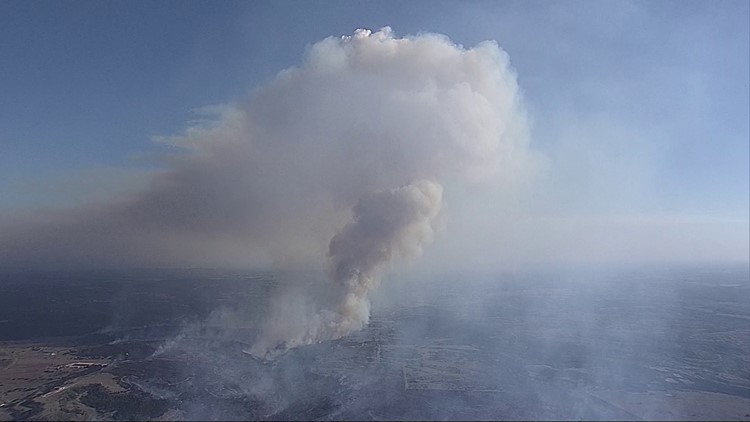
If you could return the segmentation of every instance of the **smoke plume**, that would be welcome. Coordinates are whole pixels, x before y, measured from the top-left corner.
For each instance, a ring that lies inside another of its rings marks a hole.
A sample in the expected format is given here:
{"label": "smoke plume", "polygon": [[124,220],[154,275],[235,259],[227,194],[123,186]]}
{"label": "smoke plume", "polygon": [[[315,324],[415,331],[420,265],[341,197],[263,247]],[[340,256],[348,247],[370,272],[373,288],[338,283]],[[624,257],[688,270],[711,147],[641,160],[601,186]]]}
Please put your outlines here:
{"label": "smoke plume", "polygon": [[[393,258],[414,256],[421,252],[421,247],[432,235],[432,221],[440,209],[442,198],[442,187],[434,182],[422,181],[413,184],[373,194],[361,199],[354,208],[354,218],[330,241],[329,254],[331,262],[331,278],[335,285],[337,299],[332,309],[324,309],[299,325],[293,320],[282,318],[268,319],[263,336],[256,343],[251,351],[253,355],[269,356],[269,351],[280,350],[318,341],[340,338],[362,328],[369,320],[370,306],[367,295],[377,286],[379,273]],[[284,309],[276,309],[272,314],[276,317],[283,313]],[[276,302],[277,307],[287,305],[284,301]]]}
{"label": "smoke plume", "polygon": [[337,296],[330,306],[322,306],[292,323],[290,305],[279,302],[277,319],[271,316],[254,350],[258,354],[281,345],[291,346],[342,336],[365,325],[369,312],[368,293],[376,286],[379,275],[395,258],[415,255],[432,234],[431,224],[441,207],[442,195],[483,180],[508,184],[530,172],[527,125],[515,75],[504,52],[492,41],[466,49],[435,33],[397,38],[388,27],[376,32],[360,29],[351,36],[330,37],[310,46],[300,66],[284,70],[244,102],[201,109],[205,119],[188,128],[183,135],[160,138],[185,152],[171,157],[143,190],[105,202],[0,219],[0,266],[66,267],[155,266],[272,266],[277,268],[329,262]]}

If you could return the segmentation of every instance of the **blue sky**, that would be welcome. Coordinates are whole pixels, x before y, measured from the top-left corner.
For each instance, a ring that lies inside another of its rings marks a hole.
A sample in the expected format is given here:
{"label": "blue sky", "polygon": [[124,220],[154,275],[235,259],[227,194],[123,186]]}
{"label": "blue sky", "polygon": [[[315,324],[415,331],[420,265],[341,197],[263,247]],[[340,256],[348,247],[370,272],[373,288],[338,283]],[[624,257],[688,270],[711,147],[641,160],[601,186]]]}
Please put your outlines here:
{"label": "blue sky", "polygon": [[532,146],[550,157],[552,182],[542,196],[556,202],[559,214],[578,214],[678,216],[711,221],[734,221],[746,228],[749,217],[749,89],[750,1],[692,2],[562,1],[432,2],[329,2],[69,1],[0,1],[0,211],[15,211],[44,206],[74,205],[92,192],[105,195],[142,182],[142,171],[160,165],[155,157],[171,148],[154,142],[153,136],[177,134],[195,117],[194,109],[243,99],[281,70],[298,63],[309,45],[328,36],[348,34],[360,27],[376,29],[389,24],[398,35],[437,32],[468,48],[484,40],[495,40],[511,56],[532,122]]}

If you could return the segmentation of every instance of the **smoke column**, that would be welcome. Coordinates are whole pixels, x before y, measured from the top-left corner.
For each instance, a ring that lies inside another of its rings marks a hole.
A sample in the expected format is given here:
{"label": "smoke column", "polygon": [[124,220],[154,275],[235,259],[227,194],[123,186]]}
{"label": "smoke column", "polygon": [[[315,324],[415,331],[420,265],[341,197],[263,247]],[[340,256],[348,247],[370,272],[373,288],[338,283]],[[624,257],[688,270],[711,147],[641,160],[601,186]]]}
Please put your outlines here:
{"label": "smoke column", "polygon": [[[407,257],[419,254],[422,246],[432,235],[432,220],[440,210],[442,198],[442,187],[434,182],[422,181],[416,183],[369,195],[358,202],[354,209],[354,218],[330,241],[331,277],[337,290],[338,299],[333,309],[325,309],[307,319],[300,327],[288,326],[285,318],[268,320],[262,338],[256,342],[250,353],[264,357],[272,357],[272,352],[320,341],[340,338],[362,328],[369,321],[370,307],[368,295],[377,286],[380,271],[395,257]],[[281,314],[276,309],[274,314]]]}
{"label": "smoke column", "polygon": [[171,156],[143,189],[99,203],[0,218],[0,265],[40,268],[75,267],[249,267],[298,268],[330,266],[330,284],[336,292],[329,304],[314,304],[303,312],[283,297],[277,297],[252,351],[262,357],[270,350],[341,337],[364,326],[369,318],[368,296],[386,268],[401,258],[416,256],[432,234],[432,223],[451,192],[468,191],[477,183],[511,185],[535,172],[534,158],[528,147],[528,125],[515,75],[506,53],[490,40],[467,49],[436,33],[397,38],[388,26],[376,32],[360,29],[350,36],[330,37],[309,46],[300,65],[284,70],[242,102],[203,108],[204,117],[181,134],[160,139],[178,147],[181,153]]}
{"label": "smoke column", "polygon": [[[293,309],[295,300],[282,297],[275,301],[259,336],[249,353],[270,359],[288,348],[342,337],[362,328],[369,321],[370,307],[368,295],[378,284],[381,273],[393,259],[419,255],[422,245],[432,237],[432,222],[441,207],[443,189],[439,182],[444,179],[456,179],[468,182],[517,174],[527,165],[524,115],[520,108],[515,77],[508,67],[507,58],[495,43],[486,43],[467,51],[443,37],[429,34],[411,38],[395,38],[389,27],[377,32],[358,30],[353,37],[330,38],[312,47],[306,71],[313,74],[334,72],[342,85],[349,87],[360,103],[351,106],[371,111],[362,116],[348,111],[341,115],[356,119],[342,124],[357,126],[352,135],[365,133],[367,137],[348,140],[347,149],[358,151],[352,162],[354,177],[359,180],[351,198],[358,198],[351,221],[330,240],[328,253],[332,283],[337,291],[333,305],[309,314]],[[372,172],[367,172],[373,160],[380,160]],[[375,147],[370,157],[365,156],[370,146]],[[361,171],[371,176],[366,179],[357,175]],[[288,77],[300,76],[293,70]]]}

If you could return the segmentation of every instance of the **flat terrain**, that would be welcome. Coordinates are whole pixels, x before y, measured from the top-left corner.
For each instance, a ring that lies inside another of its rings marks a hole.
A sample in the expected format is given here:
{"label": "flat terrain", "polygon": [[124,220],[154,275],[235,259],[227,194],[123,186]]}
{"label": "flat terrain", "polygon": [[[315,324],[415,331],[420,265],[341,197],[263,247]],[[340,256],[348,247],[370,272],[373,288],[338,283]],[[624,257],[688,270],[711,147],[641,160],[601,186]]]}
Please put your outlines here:
{"label": "flat terrain", "polygon": [[208,271],[146,271],[54,274],[7,274],[0,281],[0,420],[49,419],[369,419],[373,420],[448,419],[750,420],[750,282],[747,267],[647,269],[622,271],[447,276],[436,279],[393,283],[373,298],[373,316],[368,328],[345,339],[293,349],[273,361],[259,361],[246,354],[269,299],[278,289],[306,275]]}

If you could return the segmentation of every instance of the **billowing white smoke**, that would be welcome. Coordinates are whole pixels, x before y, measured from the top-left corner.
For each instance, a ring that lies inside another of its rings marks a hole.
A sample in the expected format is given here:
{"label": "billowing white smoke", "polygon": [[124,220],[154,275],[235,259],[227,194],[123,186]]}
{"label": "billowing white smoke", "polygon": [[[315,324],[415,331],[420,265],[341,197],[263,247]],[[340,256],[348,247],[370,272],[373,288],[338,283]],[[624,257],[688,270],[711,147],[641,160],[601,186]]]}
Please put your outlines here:
{"label": "billowing white smoke", "polygon": [[280,267],[323,261],[329,254],[333,283],[341,288],[337,304],[299,319],[315,321],[295,324],[285,320],[283,303],[278,322],[271,318],[254,351],[337,337],[362,327],[368,321],[368,293],[377,282],[379,272],[396,256],[412,256],[431,233],[430,224],[440,208],[443,185],[448,195],[463,184],[486,180],[509,182],[530,172],[527,127],[514,72],[510,69],[507,55],[492,41],[465,50],[442,35],[429,34],[400,38],[384,27],[381,31],[357,30],[352,36],[330,37],[311,46],[300,66],[282,71],[272,82],[256,91],[245,103],[211,109],[220,117],[214,123],[198,125],[167,141],[186,148],[187,154],[172,158],[145,190],[102,204],[0,221],[0,265],[51,266],[210,266],[270,264]]}
{"label": "billowing white smoke", "polygon": [[[311,155],[337,155],[328,146],[352,151],[343,164],[349,177],[343,178],[336,174],[330,184],[349,201],[359,198],[354,210],[354,220],[331,239],[329,249],[333,282],[339,290],[333,306],[294,318],[293,300],[276,300],[260,336],[251,351],[254,355],[267,356],[291,347],[344,336],[363,327],[368,322],[370,309],[368,295],[377,284],[381,270],[394,258],[415,255],[432,233],[431,222],[441,208],[442,186],[437,182],[446,178],[476,180],[505,171],[513,173],[524,160],[526,138],[523,116],[518,107],[517,88],[513,74],[508,70],[506,56],[491,42],[467,51],[434,34],[399,40],[386,28],[376,33],[359,29],[353,37],[330,38],[312,47],[305,67],[288,71],[277,82],[285,87],[284,109],[319,107],[326,113],[304,123],[304,131],[332,118],[341,124],[323,124],[323,135],[346,141],[312,145]],[[333,79],[337,89],[329,91]],[[272,90],[261,97],[278,94]],[[431,180],[409,184],[416,179]],[[299,99],[297,92],[307,93]]]}
{"label": "billowing white smoke", "polygon": [[[369,321],[370,307],[368,295],[377,285],[379,273],[395,256],[408,257],[420,253],[422,244],[432,237],[432,220],[440,210],[442,198],[442,187],[434,182],[421,181],[416,183],[369,195],[360,200],[354,209],[354,219],[330,241],[331,277],[337,290],[337,299],[332,309],[324,309],[302,321],[283,318],[284,309],[272,309],[273,318],[267,320],[262,336],[255,344],[250,353],[261,356],[271,356],[274,351],[319,341],[339,338],[361,329]],[[276,306],[289,306],[289,302],[275,302]]]}

